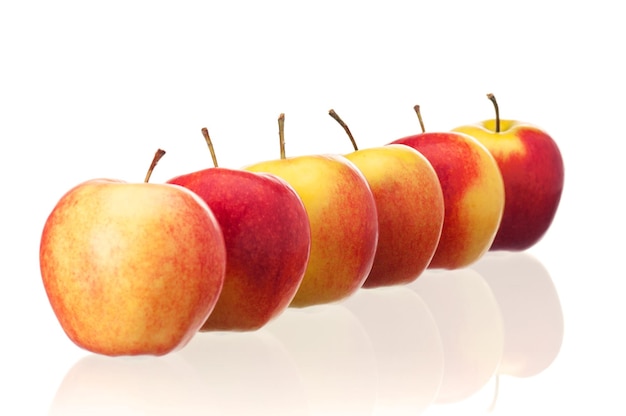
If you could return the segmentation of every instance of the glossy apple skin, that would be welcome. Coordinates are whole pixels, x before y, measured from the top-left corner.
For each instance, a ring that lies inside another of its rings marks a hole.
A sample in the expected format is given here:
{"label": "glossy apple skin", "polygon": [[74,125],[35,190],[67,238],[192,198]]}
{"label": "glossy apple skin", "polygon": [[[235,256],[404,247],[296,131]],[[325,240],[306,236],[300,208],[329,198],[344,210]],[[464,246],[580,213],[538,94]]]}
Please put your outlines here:
{"label": "glossy apple skin", "polygon": [[375,200],[366,179],[351,161],[340,155],[309,155],[262,162],[246,167],[248,171],[273,173],[286,180],[296,191],[304,203],[309,219],[311,234],[311,252],[304,278],[290,306],[302,307],[333,302],[346,298],[362,286],[372,267],[378,239],[378,225]]}
{"label": "glossy apple skin", "polygon": [[512,120],[500,120],[500,132],[495,132],[495,120],[492,119],[473,125],[459,127],[453,130],[468,134],[480,141],[492,154],[497,162],[504,180],[506,199],[502,222],[490,250],[522,251],[536,244],[545,234],[552,223],[559,205],[564,184],[564,165],[561,153],[555,141],[544,131],[530,124]]}
{"label": "glossy apple skin", "polygon": [[242,170],[219,168],[210,168],[174,178],[167,182],[182,185],[199,195],[209,206],[215,215],[223,231],[227,250],[227,263],[225,283],[216,307],[200,330],[257,330],[284,310],[291,302],[302,281],[309,257],[311,242],[309,221],[304,205],[294,189],[285,181],[275,175],[249,172]]}
{"label": "glossy apple skin", "polygon": [[372,269],[362,287],[369,288],[409,283],[417,278],[429,265],[437,247],[442,229],[444,217],[444,204],[443,193],[435,170],[423,155],[409,146],[397,145],[389,145],[359,150],[346,155],[364,175],[370,186],[376,202],[379,230],[378,244]]}
{"label": "glossy apple skin", "polygon": [[456,269],[465,267],[476,261],[490,248],[501,221],[505,199],[503,180],[495,160],[486,148],[475,139],[466,134],[455,132],[426,132],[396,140],[392,143],[410,146],[424,155],[435,169],[443,191],[445,211],[444,222],[439,244],[428,268]]}
{"label": "glossy apple skin", "polygon": [[215,218],[205,202],[188,190],[174,185],[125,182],[101,179],[81,183],[62,196],[45,222],[40,243],[40,267],[43,283],[52,308],[64,331],[75,344],[92,352],[110,356],[129,355],[162,355],[183,347],[199,329],[215,306],[224,281],[226,253],[223,235]]}

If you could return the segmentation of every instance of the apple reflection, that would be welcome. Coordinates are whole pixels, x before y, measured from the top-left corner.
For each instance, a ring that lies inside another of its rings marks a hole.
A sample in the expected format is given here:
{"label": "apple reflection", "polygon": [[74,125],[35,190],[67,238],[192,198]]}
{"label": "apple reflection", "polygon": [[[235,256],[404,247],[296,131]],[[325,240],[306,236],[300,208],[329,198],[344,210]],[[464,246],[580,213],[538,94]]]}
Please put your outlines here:
{"label": "apple reflection", "polygon": [[309,415],[299,376],[285,348],[272,336],[261,330],[256,332],[236,333],[199,333],[183,350],[160,357],[109,357],[90,355],[77,362],[62,382],[51,408],[51,415],[146,415],[167,415],[180,414],[189,415],[226,414]]}
{"label": "apple reflection", "polygon": [[163,415],[176,413],[181,406],[196,410],[196,414],[200,414],[203,405],[201,392],[203,384],[192,367],[188,366],[174,353],[161,358],[151,357],[112,357],[90,354],[77,361],[68,372],[57,390],[56,395],[51,405],[49,415],[59,416],[86,415],[127,415],[144,414]]}
{"label": "apple reflection", "polygon": [[202,393],[205,400],[203,414],[243,415],[248,414],[295,416],[309,414],[300,375],[291,358],[290,353],[279,340],[265,329],[251,332],[209,332],[199,333],[190,344],[179,353],[196,372],[195,379],[201,379],[205,387]]}
{"label": "apple reflection", "polygon": [[560,350],[563,338],[564,319],[557,291],[546,268],[533,256],[525,252],[518,253],[506,252],[490,252],[475,264],[472,268],[480,273],[490,287],[497,299],[504,322],[505,334],[503,355],[498,373],[519,377],[531,377],[543,371],[554,361]]}
{"label": "apple reflection", "polygon": [[354,314],[341,304],[335,303],[301,308],[290,308],[278,318],[266,325],[267,330],[277,337],[287,348],[299,371],[309,408],[310,414],[365,415],[371,414],[376,400],[377,378],[375,359],[370,337]]}
{"label": "apple reflection", "polygon": [[492,377],[496,372],[502,355],[504,340],[504,326],[496,298],[486,282],[478,272],[466,268],[450,271],[427,271],[409,286],[416,292],[427,305],[433,316],[440,333],[444,355],[444,371],[441,386],[434,403],[453,403],[465,400],[480,390]]}
{"label": "apple reflection", "polygon": [[547,369],[558,355],[563,337],[563,316],[557,292],[548,272],[538,260],[526,253],[489,253],[469,268],[452,271],[428,270],[414,282],[404,286],[361,289],[343,302],[297,309],[291,308],[259,330],[252,332],[199,332],[184,349],[161,357],[108,357],[90,354],[78,361],[61,382],[50,408],[50,415],[227,414],[290,415],[333,414],[373,415],[420,414],[478,407],[485,411],[497,395],[497,374],[529,378]]}
{"label": "apple reflection", "polygon": [[361,290],[344,302],[345,306],[355,314],[369,335],[375,352],[377,375],[376,406],[373,415],[419,415],[431,405],[438,393],[442,380],[444,368],[443,348],[438,328],[432,314],[425,303],[415,292],[403,286]]}

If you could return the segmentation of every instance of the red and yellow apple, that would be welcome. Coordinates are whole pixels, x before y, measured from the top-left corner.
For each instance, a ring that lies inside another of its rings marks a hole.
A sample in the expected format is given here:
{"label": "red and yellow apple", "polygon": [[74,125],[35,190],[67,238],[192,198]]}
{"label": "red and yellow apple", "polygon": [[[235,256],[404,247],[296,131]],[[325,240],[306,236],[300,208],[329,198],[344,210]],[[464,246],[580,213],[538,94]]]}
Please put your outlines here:
{"label": "red and yellow apple", "polygon": [[483,121],[476,124],[457,127],[454,131],[465,133],[477,139],[489,150],[497,162],[504,181],[506,198],[502,221],[491,248],[493,250],[504,250],[519,251],[527,249],[537,243],[546,233],[553,221],[559,204],[564,184],[564,165],[561,153],[555,141],[546,132],[531,124],[515,120],[500,119],[497,104],[493,95],[488,94],[496,109],[496,118]]}
{"label": "red and yellow apple", "polygon": [[202,327],[201,331],[216,330],[257,330],[283,311],[291,302],[302,281],[310,253],[311,239],[308,217],[304,205],[295,190],[284,180],[274,175],[227,168],[213,167],[176,177],[167,182],[181,185],[195,192],[209,205],[223,231],[227,252],[227,265],[224,286],[215,308]]}
{"label": "red and yellow apple", "polygon": [[201,327],[213,309],[223,286],[226,264],[226,251],[222,232],[210,208],[194,193],[182,187],[168,184],[134,183],[105,179],[94,179],[79,184],[62,196],[45,222],[40,243],[40,268],[44,287],[54,312],[66,334],[77,345],[92,352],[107,355],[162,355],[183,347]]}
{"label": "red and yellow apple", "polygon": [[426,157],[436,171],[443,192],[445,211],[442,233],[435,253],[428,268],[456,269],[464,267],[476,261],[488,250],[492,243],[501,221],[505,198],[503,181],[496,161],[485,147],[469,135],[457,132],[424,132],[393,141],[392,144],[402,144],[414,148]]}
{"label": "red and yellow apple", "polygon": [[340,155],[308,155],[284,158],[284,115],[279,116],[279,132],[281,140],[281,159],[258,162],[246,167],[247,171],[272,173],[286,180],[295,190],[303,202],[309,219],[311,235],[311,248],[309,260],[302,282],[290,306],[301,307],[337,301],[347,297],[360,288],[371,270],[378,240],[378,226],[375,199],[365,178],[352,162]]}
{"label": "red and yellow apple", "polygon": [[416,150],[408,146],[392,145],[358,149],[356,142],[347,126],[339,117],[333,109],[328,113],[340,123],[351,140],[355,151],[345,155],[364,175],[372,191],[376,203],[379,235],[373,266],[362,287],[370,288],[408,283],[416,279],[429,265],[438,244],[442,229],[444,217],[444,204],[443,193],[436,172],[428,160]]}

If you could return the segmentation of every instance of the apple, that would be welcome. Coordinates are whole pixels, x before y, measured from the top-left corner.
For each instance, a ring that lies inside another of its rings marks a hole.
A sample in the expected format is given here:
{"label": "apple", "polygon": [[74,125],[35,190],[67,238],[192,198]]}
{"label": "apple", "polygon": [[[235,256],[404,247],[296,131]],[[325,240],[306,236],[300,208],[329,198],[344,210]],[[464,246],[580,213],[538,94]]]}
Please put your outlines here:
{"label": "apple", "polygon": [[555,141],[543,130],[531,124],[516,120],[500,119],[498,105],[492,93],[487,95],[495,107],[496,117],[476,124],[457,127],[454,131],[465,133],[477,139],[491,152],[497,162],[504,180],[506,199],[502,221],[491,248],[493,250],[521,251],[535,245],[546,233],[553,221],[560,201],[564,184],[564,165],[561,153]]}
{"label": "apple", "polygon": [[[394,140],[391,144],[402,144],[412,147],[424,155],[435,169],[443,191],[445,214],[442,232],[436,251],[428,268],[456,269],[468,266],[479,259],[490,247],[500,224],[504,207],[505,194],[503,180],[496,162],[490,152],[477,140],[466,134],[458,132],[425,132],[423,129],[421,133]],[[419,106],[415,106],[416,113],[420,114]]]}
{"label": "apple", "polygon": [[213,309],[223,286],[226,264],[226,250],[222,231],[208,205],[191,191],[178,185],[148,183],[150,173],[158,160],[165,152],[159,149],[143,184],[110,179],[93,179],[78,184],[61,197],[46,220],[40,242],[40,270],[45,290],[53,310],[64,331],[75,344],[91,352],[112,356],[127,355],[162,355],[183,347],[197,332]]}
{"label": "apple", "polygon": [[[284,310],[291,302],[302,281],[310,253],[311,239],[308,217],[303,203],[294,189],[284,180],[272,174],[251,172],[239,169],[218,168],[214,150],[210,147],[215,167],[178,176],[167,181],[188,188],[201,197],[210,207],[223,231],[227,254],[226,276],[223,288],[214,310],[200,330],[257,330]],[[208,143],[211,143],[207,128],[202,130]]]}
{"label": "apple", "polygon": [[372,268],[362,287],[369,288],[409,283],[417,278],[429,265],[437,247],[442,229],[444,217],[444,204],[443,193],[436,172],[428,160],[415,149],[402,145],[392,145],[375,147],[359,150],[355,140],[345,122],[332,109],[328,112],[344,128],[352,143],[355,151],[345,155],[364,175],[372,191],[376,203],[379,233],[377,248]]}
{"label": "apple", "polygon": [[309,260],[303,280],[290,306],[301,307],[338,301],[347,297],[361,288],[372,267],[378,239],[378,225],[375,201],[371,190],[365,178],[352,162],[340,155],[306,155],[286,158],[284,150],[284,113],[278,118],[281,149],[281,159],[258,162],[245,168],[250,171],[272,173],[286,180],[295,190],[303,201],[309,219],[311,234],[311,248]]}

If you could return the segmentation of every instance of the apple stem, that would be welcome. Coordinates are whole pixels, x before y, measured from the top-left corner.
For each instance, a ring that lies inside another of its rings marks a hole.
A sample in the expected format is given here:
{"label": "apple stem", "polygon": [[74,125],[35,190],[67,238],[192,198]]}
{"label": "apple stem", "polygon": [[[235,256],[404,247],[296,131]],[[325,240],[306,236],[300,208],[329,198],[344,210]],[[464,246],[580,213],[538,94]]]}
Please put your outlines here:
{"label": "apple stem", "polygon": [[284,113],[281,113],[278,118],[279,133],[280,149],[280,157],[281,159],[285,159],[286,155],[285,154],[285,144],[284,129],[284,125],[285,117]]}
{"label": "apple stem", "polygon": [[355,151],[359,150],[358,149],[356,142],[349,128],[345,122],[341,119],[334,109],[330,109],[329,111],[329,115],[334,119],[341,125],[348,136],[349,137]]}
{"label": "apple stem", "polygon": [[218,163],[216,157],[216,156],[212,142],[208,132],[208,130],[205,126],[201,131],[209,148],[212,159],[214,166],[214,167],[218,167]]}
{"label": "apple stem", "polygon": [[492,93],[488,93],[490,94],[487,94],[487,98],[493,103],[495,111],[495,132],[498,133],[500,132],[500,121],[499,108],[495,97]]}
{"label": "apple stem", "polygon": [[160,159],[164,156],[166,152],[162,149],[158,149],[155,154],[148,170],[146,176],[144,180],[145,183],[148,183],[150,178],[153,171]]}
{"label": "apple stem", "polygon": [[415,105],[414,107],[414,111],[416,112],[419,122],[422,133],[426,132],[425,131],[425,128],[419,105]]}

